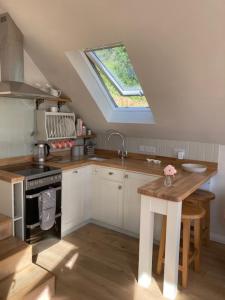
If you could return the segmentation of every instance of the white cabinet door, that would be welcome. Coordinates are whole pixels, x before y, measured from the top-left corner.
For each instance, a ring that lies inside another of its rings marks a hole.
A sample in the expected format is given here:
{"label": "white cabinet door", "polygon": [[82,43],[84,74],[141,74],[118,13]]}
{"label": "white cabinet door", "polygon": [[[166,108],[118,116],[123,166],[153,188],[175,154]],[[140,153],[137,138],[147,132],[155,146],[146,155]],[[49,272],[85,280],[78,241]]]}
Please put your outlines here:
{"label": "white cabinet door", "polygon": [[123,195],[123,191],[122,189],[123,187],[121,182],[113,181],[103,178],[101,178],[100,181],[99,192],[99,196],[101,200],[102,208],[102,214],[101,221],[102,221],[107,224],[119,227],[122,227],[122,215]]}
{"label": "white cabinet door", "polygon": [[121,179],[121,171],[107,168],[99,168],[95,169],[94,176],[94,196],[92,200],[92,218],[98,221],[104,222],[106,224],[111,225],[122,228],[123,199],[123,182],[117,179]]}
{"label": "white cabinet door", "polygon": [[152,175],[148,175],[132,172],[125,172],[124,179],[124,204],[123,225],[124,229],[129,231],[130,232],[135,234],[139,234],[140,220],[140,208],[141,200],[140,194],[137,193],[137,189],[143,185],[156,179],[160,177]]}
{"label": "white cabinet door", "polygon": [[89,178],[89,170],[85,167],[83,168],[79,168],[63,172],[62,187],[62,232],[69,231],[74,227],[75,227],[84,221],[89,217],[88,207],[89,195],[89,190],[86,184]]}

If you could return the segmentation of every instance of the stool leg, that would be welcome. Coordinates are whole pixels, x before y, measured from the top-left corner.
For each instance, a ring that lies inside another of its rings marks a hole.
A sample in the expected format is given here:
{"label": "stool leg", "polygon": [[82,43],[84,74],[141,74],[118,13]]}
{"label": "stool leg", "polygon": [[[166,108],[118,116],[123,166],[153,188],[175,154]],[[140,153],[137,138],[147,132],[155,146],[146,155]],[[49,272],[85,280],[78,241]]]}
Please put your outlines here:
{"label": "stool leg", "polygon": [[201,244],[200,223],[200,219],[196,219],[195,221],[194,219],[194,247],[196,252],[194,260],[194,270],[197,272],[201,271],[200,270],[200,258]]}
{"label": "stool leg", "polygon": [[182,221],[183,225],[183,240],[182,259],[182,287],[185,288],[187,287],[188,278],[189,264],[189,257],[190,239],[190,220],[185,220],[185,219]]}
{"label": "stool leg", "polygon": [[161,274],[163,265],[163,259],[165,252],[166,233],[166,216],[163,216],[162,226],[160,242],[158,257],[157,264],[157,274]]}
{"label": "stool leg", "polygon": [[206,223],[206,231],[205,242],[206,246],[208,246],[210,241],[210,203],[209,201],[206,205],[206,213],[205,217]]}

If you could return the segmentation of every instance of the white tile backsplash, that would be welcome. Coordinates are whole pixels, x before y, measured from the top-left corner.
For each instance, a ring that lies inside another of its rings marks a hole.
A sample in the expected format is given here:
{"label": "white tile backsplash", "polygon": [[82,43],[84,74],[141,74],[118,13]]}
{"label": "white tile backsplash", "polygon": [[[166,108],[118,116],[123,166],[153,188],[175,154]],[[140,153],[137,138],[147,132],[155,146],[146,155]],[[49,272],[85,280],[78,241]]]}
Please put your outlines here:
{"label": "white tile backsplash", "polygon": [[[156,154],[163,156],[175,157],[176,155],[175,149],[183,149],[185,152],[185,158],[189,159],[193,159],[207,161],[217,162],[218,158],[218,154],[219,144],[212,144],[196,142],[187,141],[165,140],[153,139],[147,138],[127,137],[127,146],[128,152],[143,153],[148,154],[148,146],[156,148]],[[105,138],[104,134],[97,134],[97,148],[112,150],[116,150],[120,148],[121,142],[120,138],[116,137],[116,136],[111,138],[110,142],[105,142]],[[139,146],[147,146],[147,148],[145,147],[145,151],[141,151]]]}

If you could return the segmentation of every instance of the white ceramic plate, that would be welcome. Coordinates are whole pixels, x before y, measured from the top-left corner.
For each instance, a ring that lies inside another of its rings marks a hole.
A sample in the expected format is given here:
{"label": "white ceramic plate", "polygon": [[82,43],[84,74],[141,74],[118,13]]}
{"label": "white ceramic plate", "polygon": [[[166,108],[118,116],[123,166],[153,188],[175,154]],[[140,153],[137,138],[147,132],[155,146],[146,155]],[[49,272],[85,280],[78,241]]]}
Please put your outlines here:
{"label": "white ceramic plate", "polygon": [[183,171],[184,170],[190,172],[198,173],[202,173],[206,171],[207,169],[208,168],[204,165],[198,164],[182,164]]}

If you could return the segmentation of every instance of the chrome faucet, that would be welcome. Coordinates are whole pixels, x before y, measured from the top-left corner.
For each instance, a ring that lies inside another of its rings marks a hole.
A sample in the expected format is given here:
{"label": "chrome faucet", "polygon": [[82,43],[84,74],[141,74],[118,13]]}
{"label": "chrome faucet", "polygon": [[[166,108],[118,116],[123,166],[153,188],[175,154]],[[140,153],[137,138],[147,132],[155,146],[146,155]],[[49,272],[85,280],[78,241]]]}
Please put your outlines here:
{"label": "chrome faucet", "polygon": [[112,136],[118,136],[120,137],[122,142],[121,147],[122,148],[118,150],[118,154],[121,159],[123,159],[127,157],[128,156],[128,152],[127,152],[125,139],[126,139],[124,135],[118,131],[110,130],[106,132],[106,137],[109,142]]}

